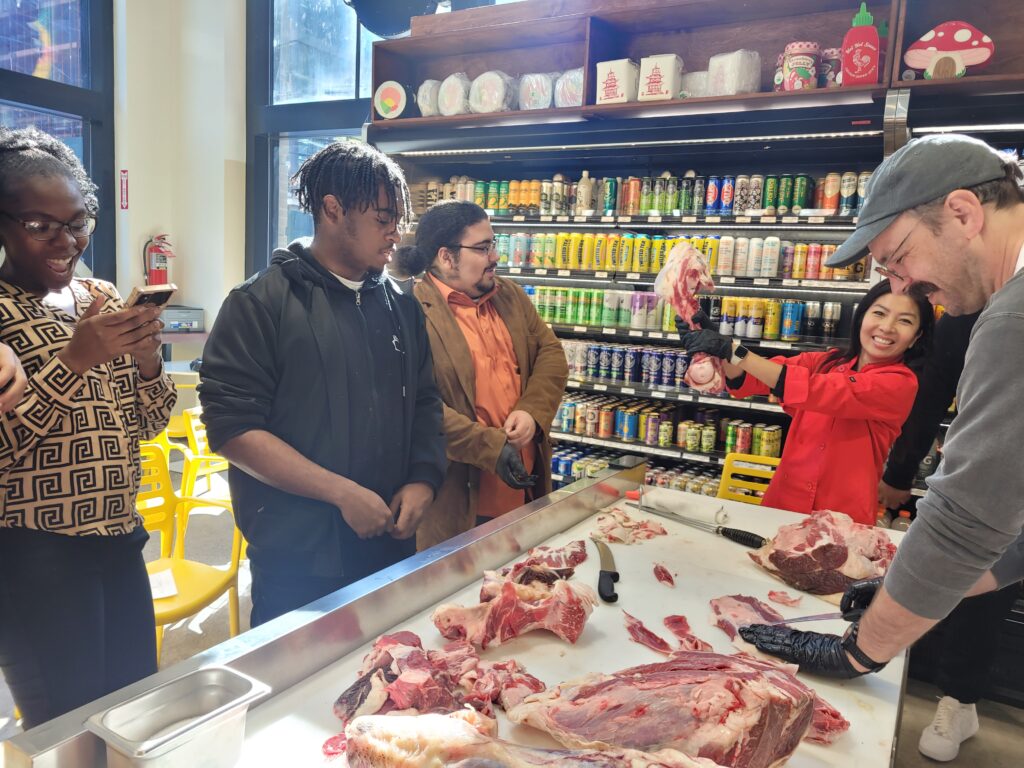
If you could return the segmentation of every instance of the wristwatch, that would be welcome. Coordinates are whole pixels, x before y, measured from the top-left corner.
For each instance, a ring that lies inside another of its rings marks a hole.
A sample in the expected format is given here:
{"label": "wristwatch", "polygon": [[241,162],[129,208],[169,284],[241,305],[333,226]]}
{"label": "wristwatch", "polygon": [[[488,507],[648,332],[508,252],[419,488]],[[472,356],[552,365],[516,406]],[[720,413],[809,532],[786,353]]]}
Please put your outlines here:
{"label": "wristwatch", "polygon": [[840,646],[848,653],[863,667],[867,669],[870,673],[876,672],[884,668],[888,662],[878,663],[865,654],[857,645],[857,639],[859,628],[859,621],[854,621],[850,626],[844,635]]}
{"label": "wristwatch", "polygon": [[733,340],[732,356],[729,362],[733,365],[739,365],[742,361],[749,353],[750,350],[737,340]]}

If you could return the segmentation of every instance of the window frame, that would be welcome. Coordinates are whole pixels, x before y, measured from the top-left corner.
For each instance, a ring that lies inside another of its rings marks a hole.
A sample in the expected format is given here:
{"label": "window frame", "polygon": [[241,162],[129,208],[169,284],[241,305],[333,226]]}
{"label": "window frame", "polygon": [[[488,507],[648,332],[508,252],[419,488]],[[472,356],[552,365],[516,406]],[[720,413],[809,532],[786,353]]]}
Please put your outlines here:
{"label": "window frame", "polygon": [[246,134],[246,207],[245,274],[248,278],[268,265],[273,244],[271,240],[274,197],[274,150],[276,142],[281,138],[323,134],[357,134],[365,138],[364,125],[368,122],[372,98],[358,98],[360,70],[359,51],[362,27],[358,24],[355,48],[355,98],[308,102],[273,104],[273,58],[274,0],[248,0],[246,10]]}
{"label": "window frame", "polygon": [[97,186],[100,209],[96,231],[91,240],[92,269],[95,276],[112,282],[116,281],[116,207],[119,190],[119,180],[115,172],[114,95],[114,33],[113,0],[82,0],[82,54],[89,77],[89,87],[80,87],[0,68],[0,92],[5,102],[27,109],[54,113],[82,120],[83,160],[87,171]]}

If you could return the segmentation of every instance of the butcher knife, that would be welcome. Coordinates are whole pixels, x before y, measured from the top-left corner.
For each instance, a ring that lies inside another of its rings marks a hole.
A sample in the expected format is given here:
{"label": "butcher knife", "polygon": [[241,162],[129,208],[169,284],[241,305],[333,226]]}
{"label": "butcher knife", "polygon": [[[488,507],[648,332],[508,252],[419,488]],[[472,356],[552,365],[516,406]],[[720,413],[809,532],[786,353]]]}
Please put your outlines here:
{"label": "butcher knife", "polygon": [[626,501],[625,504],[636,508],[643,513],[648,513],[679,522],[698,529],[718,535],[750,548],[759,549],[767,544],[768,540],[758,534],[752,532],[691,519],[679,514],[662,511],[653,507],[643,506],[642,495],[639,502]]}
{"label": "butcher knife", "polygon": [[606,543],[595,538],[591,538],[598,551],[600,560],[600,569],[598,591],[600,597],[604,602],[613,603],[619,599],[615,589],[614,584],[619,581],[619,574],[616,569],[614,559],[610,549]]}
{"label": "butcher knife", "polygon": [[771,622],[760,622],[769,625],[786,625],[794,623],[798,623],[842,619],[851,622],[858,620],[864,613],[863,609],[856,608],[850,610],[845,613],[841,612],[834,612],[800,617]]}

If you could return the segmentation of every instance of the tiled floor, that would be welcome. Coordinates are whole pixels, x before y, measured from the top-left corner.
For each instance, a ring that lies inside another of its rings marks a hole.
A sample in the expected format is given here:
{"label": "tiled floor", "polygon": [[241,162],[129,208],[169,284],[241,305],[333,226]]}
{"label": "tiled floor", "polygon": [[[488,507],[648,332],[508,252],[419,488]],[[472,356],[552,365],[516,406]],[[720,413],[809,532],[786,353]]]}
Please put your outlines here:
{"label": "tiled floor", "polygon": [[[1024,764],[1024,709],[983,701],[979,706],[981,729],[978,735],[964,744],[959,758],[952,765],[964,768],[1018,768]],[[167,667],[228,638],[227,602],[223,599],[209,609],[166,630],[161,667]],[[913,768],[938,765],[916,751],[920,732],[931,722],[939,694],[933,686],[911,680],[904,703],[895,767]],[[189,556],[215,565],[225,563],[226,544],[230,539],[231,523],[226,513],[214,508],[197,511],[190,521],[188,548]],[[0,742],[17,732],[13,719],[13,705],[8,691],[0,676]],[[240,573],[242,630],[247,629],[250,609],[248,563],[243,563]],[[227,491],[225,487],[216,484],[212,493],[217,497]],[[149,554],[155,557],[156,542],[151,540]],[[0,767],[4,761],[0,753]]]}

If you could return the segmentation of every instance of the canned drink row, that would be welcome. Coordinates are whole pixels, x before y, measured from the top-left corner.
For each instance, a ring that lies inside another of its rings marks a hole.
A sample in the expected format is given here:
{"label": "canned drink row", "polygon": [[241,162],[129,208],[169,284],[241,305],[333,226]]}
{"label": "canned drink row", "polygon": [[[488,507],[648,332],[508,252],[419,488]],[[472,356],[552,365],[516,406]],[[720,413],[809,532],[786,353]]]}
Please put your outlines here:
{"label": "canned drink row", "polygon": [[648,345],[620,344],[571,340],[562,340],[570,376],[581,379],[628,384],[632,383],[653,387],[661,387],[678,390],[686,390],[685,376],[689,367],[690,357],[685,351]]}
{"label": "canned drink row", "polygon": [[726,236],[706,236],[703,251],[708,259],[709,268],[713,275],[743,277],[851,281],[867,279],[866,258],[841,268],[826,267],[826,263],[838,246],[834,243],[808,243],[783,240],[776,236],[747,238]]}
{"label": "canned drink row", "polygon": [[712,471],[694,471],[678,467],[674,468],[668,468],[663,466],[649,465],[645,472],[645,484],[649,486],[668,488],[712,497],[717,496],[722,474]]}
{"label": "canned drink row", "polygon": [[843,303],[735,296],[705,296],[700,298],[701,307],[722,335],[753,339],[796,341],[804,338],[813,339],[833,339],[838,335],[844,311]]}
{"label": "canned drink row", "polygon": [[666,302],[651,291],[597,289],[551,286],[524,286],[524,290],[530,295],[540,317],[546,322],[557,324],[566,324],[640,330],[661,330],[664,321]]}
{"label": "canned drink row", "polygon": [[656,274],[663,268],[672,246],[687,238],[628,233],[555,232],[539,233],[496,233],[495,241],[499,265],[517,267]]}

